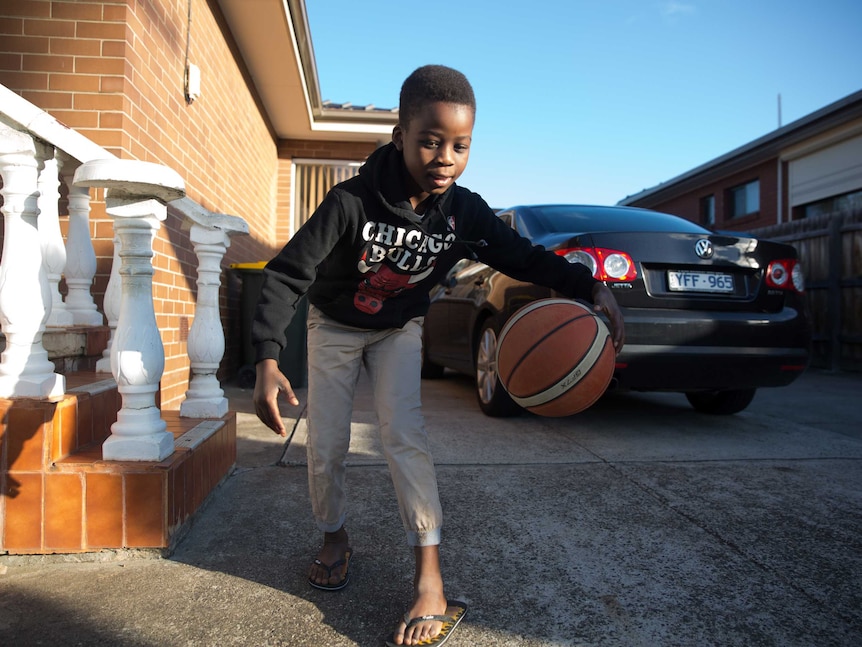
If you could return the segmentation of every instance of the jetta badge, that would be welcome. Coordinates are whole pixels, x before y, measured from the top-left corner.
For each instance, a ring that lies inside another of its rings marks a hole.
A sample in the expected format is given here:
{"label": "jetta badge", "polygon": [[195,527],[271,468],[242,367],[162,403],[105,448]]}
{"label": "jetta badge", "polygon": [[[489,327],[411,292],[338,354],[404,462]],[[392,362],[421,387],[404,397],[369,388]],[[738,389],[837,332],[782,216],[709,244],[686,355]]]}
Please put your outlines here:
{"label": "jetta badge", "polygon": [[707,259],[712,257],[714,253],[714,249],[712,243],[707,239],[701,239],[696,242],[695,247],[695,251],[697,256],[703,259]]}

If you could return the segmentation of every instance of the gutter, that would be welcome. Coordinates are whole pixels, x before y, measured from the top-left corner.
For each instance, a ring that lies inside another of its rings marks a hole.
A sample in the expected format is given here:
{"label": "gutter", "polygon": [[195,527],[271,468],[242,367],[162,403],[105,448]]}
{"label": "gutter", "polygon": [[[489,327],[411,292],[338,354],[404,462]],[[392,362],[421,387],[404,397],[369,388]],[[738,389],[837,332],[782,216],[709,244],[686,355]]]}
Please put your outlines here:
{"label": "gutter", "polygon": [[311,131],[372,133],[389,136],[397,121],[398,109],[386,110],[372,108],[360,109],[328,108],[322,100],[306,8],[305,0],[284,0],[288,10],[288,18],[291,23],[289,30],[297,57],[303,81],[302,85],[309,116]]}

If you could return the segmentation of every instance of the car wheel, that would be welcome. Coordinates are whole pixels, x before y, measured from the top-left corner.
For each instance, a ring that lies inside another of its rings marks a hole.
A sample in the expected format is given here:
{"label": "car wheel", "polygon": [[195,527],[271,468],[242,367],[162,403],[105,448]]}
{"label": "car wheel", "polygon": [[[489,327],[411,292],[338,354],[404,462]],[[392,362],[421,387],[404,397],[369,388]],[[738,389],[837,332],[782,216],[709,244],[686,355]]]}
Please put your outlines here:
{"label": "car wheel", "polygon": [[493,319],[488,319],[482,324],[475,355],[475,379],[477,390],[477,396],[480,408],[487,415],[493,417],[511,417],[519,415],[523,410],[510,397],[501,384],[497,372],[497,342],[498,330],[494,323]]}
{"label": "car wheel", "polygon": [[699,412],[717,415],[727,415],[734,414],[743,410],[750,404],[755,395],[756,389],[739,389],[733,390],[698,392],[689,392],[685,394],[690,404]]}

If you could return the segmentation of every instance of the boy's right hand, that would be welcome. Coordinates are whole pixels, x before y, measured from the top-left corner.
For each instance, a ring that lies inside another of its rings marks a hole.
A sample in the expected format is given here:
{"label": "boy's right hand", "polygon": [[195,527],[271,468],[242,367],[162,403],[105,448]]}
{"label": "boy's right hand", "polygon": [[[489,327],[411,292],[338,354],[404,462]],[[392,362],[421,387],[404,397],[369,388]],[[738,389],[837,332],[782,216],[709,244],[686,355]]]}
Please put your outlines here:
{"label": "boy's right hand", "polygon": [[282,437],[286,437],[287,433],[278,406],[278,395],[282,391],[291,405],[298,406],[299,402],[291,386],[289,381],[279,369],[276,359],[266,359],[256,363],[256,379],[253,397],[256,415],[264,424]]}

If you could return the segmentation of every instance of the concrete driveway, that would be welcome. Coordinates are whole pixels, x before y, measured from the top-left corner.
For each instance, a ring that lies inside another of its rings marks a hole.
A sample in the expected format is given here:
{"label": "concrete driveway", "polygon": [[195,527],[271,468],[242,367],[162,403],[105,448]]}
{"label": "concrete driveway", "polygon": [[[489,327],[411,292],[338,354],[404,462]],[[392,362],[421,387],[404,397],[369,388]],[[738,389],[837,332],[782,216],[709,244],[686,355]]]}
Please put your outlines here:
{"label": "concrete driveway", "polygon": [[[469,602],[468,615],[448,645],[535,646],[858,646],[862,640],[862,375],[811,371],[788,388],[761,391],[746,412],[725,418],[694,413],[681,395],[609,395],[588,411],[569,419],[488,419],[477,410],[470,380],[456,375],[424,383],[424,405],[434,449],[445,515],[443,565],[449,596]],[[233,388],[227,392],[239,414],[239,456],[236,472],[222,485],[170,560],[119,554],[104,562],[0,558],[0,645],[209,645],[382,646],[410,598],[412,569],[386,467],[381,455],[366,387],[362,383],[356,407],[348,484],[352,505],[347,525],[355,552],[351,584],[342,593],[321,593],[308,587],[303,574],[320,541],[310,518],[304,466],[305,423],[299,420],[289,446],[261,426],[251,412],[249,392]]]}

